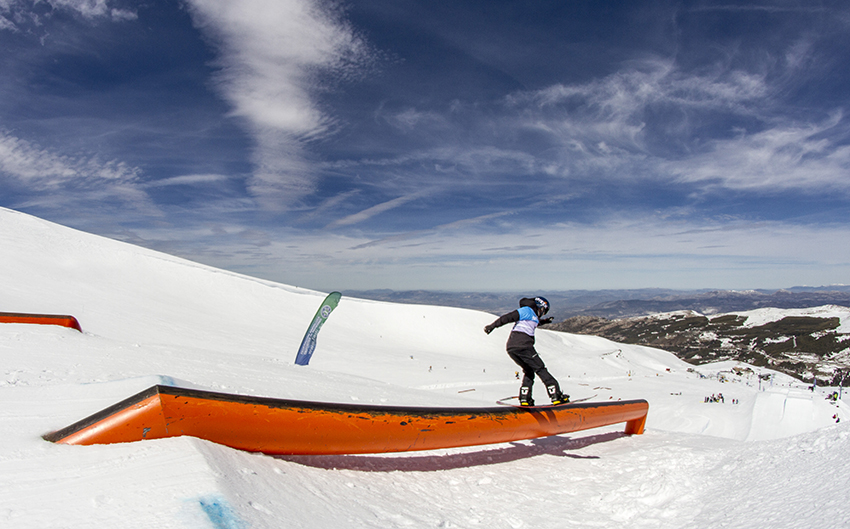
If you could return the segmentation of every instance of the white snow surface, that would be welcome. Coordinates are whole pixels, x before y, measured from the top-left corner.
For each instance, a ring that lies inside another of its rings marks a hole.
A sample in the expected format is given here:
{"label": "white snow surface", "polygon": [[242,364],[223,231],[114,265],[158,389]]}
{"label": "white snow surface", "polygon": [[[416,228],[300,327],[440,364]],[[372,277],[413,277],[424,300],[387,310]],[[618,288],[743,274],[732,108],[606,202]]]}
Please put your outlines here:
{"label": "white snow surface", "polygon": [[[597,337],[538,331],[537,349],[566,392],[576,398],[595,395],[595,401],[642,398],[651,403],[645,435],[624,436],[623,425],[515,443],[397,454],[277,457],[242,452],[190,437],[96,446],[54,445],[41,437],[158,383],[243,394],[317,401],[428,406],[494,406],[495,400],[517,393],[516,367],[504,353],[507,327],[486,336],[482,329],[495,315],[462,309],[365,301],[344,297],[319,334],[317,350],[309,366],[293,365],[297,347],[325,293],[258,280],[55,225],[21,213],[0,208],[0,311],[75,315],[85,332],[51,326],[0,323],[0,528],[375,528],[416,527],[472,528],[657,527],[665,528],[850,527],[850,412],[845,402],[829,403],[822,388],[812,392],[803,383],[779,374],[760,387],[757,375],[732,375],[734,361],[692,368],[665,351],[611,342]],[[725,403],[705,403],[706,396],[723,393]],[[539,381],[534,396],[546,401]]]}
{"label": "white snow surface", "polygon": [[806,317],[829,318],[839,318],[840,324],[836,331],[837,333],[850,334],[850,308],[833,305],[825,305],[825,306],[795,309],[786,309],[766,308],[734,313],[747,318],[744,324],[745,327],[757,327],[780,320],[786,317]]}

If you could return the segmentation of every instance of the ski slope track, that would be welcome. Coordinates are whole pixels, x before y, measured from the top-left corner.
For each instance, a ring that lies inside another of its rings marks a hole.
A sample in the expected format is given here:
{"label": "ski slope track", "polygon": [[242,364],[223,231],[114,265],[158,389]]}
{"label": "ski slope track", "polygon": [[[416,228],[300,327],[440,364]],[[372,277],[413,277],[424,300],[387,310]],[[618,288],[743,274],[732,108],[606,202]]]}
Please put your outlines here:
{"label": "ski slope track", "polygon": [[[845,402],[826,399],[835,388],[817,388],[765,368],[729,362],[692,366],[661,350],[539,329],[535,346],[564,391],[575,399],[598,395],[586,404],[650,403],[643,435],[625,435],[622,422],[592,429],[505,442],[403,452],[281,455],[236,449],[194,434],[151,439],[155,424],[133,433],[144,441],[83,445],[52,443],[42,438],[158,386],[157,394],[214,397],[206,403],[306,403],[315,409],[487,410],[518,389],[517,368],[504,351],[509,329],[482,332],[496,315],[454,308],[374,302],[344,296],[318,337],[309,366],[294,365],[297,349],[326,293],[258,279],[70,229],[0,207],[0,311],[29,315],[74,315],[83,331],[55,324],[0,322],[0,528],[30,529],[92,527],[186,529],[372,528],[559,529],[566,527],[623,528],[846,528],[850,519],[850,410]],[[546,402],[545,387],[534,385],[535,399]],[[404,427],[395,417],[394,434]]]}

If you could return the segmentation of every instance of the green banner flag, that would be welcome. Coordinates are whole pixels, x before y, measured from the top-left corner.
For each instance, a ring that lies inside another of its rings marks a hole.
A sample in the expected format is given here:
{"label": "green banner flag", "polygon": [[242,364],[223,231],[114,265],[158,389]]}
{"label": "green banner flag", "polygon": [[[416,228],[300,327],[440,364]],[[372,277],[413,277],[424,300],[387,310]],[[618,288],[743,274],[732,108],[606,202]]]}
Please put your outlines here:
{"label": "green banner flag", "polygon": [[298,351],[295,361],[295,365],[308,365],[316,346],[316,338],[320,329],[331,313],[337,306],[341,297],[341,293],[337,292],[331,292],[324,300],[321,306],[315,315],[303,339]]}

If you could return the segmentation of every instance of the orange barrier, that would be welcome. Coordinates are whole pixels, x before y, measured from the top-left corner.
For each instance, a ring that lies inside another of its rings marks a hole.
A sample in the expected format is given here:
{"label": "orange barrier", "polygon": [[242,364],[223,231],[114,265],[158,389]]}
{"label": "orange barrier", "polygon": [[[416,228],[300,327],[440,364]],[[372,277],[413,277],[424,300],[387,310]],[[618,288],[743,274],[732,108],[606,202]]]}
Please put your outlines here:
{"label": "orange barrier", "polygon": [[627,435],[643,433],[649,404],[644,400],[576,404],[557,408],[535,409],[502,406],[491,408],[429,408],[319,403],[234,395],[164,386],[154,386],[138,394],[61,430],[45,435],[44,439],[57,443],[81,445],[104,444],[189,435],[242,450],[272,454],[344,454],[413,451],[509,442],[583,430],[625,422]]}
{"label": "orange barrier", "polygon": [[82,332],[79,322],[74,316],[66,315],[27,314],[23,313],[10,313],[0,312],[0,323],[17,323],[57,325],[72,328]]}

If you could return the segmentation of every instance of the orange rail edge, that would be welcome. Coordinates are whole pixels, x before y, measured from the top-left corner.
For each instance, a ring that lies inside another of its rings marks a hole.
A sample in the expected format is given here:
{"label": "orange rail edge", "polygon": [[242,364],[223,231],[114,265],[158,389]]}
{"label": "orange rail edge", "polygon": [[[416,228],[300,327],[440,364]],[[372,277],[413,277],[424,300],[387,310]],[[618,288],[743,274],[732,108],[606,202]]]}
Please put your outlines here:
{"label": "orange rail edge", "polygon": [[485,408],[432,408],[320,403],[236,395],[157,385],[61,430],[45,435],[44,439],[55,443],[79,445],[106,444],[181,436],[193,436],[241,450],[277,455],[316,455],[401,452],[500,443],[549,436],[626,422],[625,434],[643,434],[649,405],[645,400],[585,403],[549,408],[523,408],[508,406]]}
{"label": "orange rail edge", "polygon": [[14,313],[0,312],[0,323],[17,323],[34,324],[57,325],[75,329],[82,332],[81,326],[75,316],[65,315],[30,314],[24,313]]}

